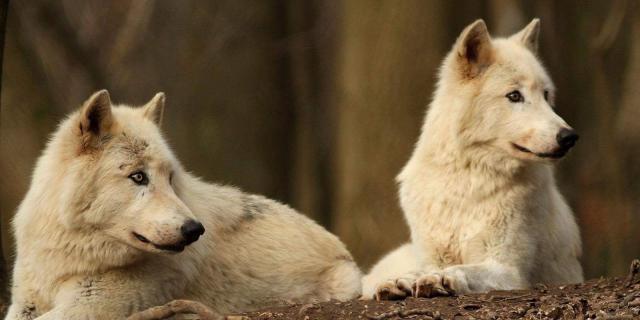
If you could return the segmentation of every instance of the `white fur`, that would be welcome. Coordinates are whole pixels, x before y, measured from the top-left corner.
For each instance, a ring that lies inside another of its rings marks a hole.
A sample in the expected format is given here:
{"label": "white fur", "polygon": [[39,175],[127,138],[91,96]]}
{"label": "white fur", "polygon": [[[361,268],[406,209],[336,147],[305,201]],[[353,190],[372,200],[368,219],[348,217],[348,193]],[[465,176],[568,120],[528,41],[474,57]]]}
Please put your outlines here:
{"label": "white fur", "polygon": [[[527,288],[536,283],[574,283],[584,280],[578,259],[581,254],[581,242],[578,228],[570,209],[557,189],[552,168],[553,160],[542,156],[558,151],[556,136],[560,129],[570,127],[552,110],[554,85],[535,55],[539,23],[537,19],[517,34],[506,39],[491,39],[483,22],[477,21],[465,29],[443,63],[437,88],[412,157],[398,176],[401,205],[411,231],[411,242],[383,258],[363,280],[363,298],[392,299],[412,295],[427,297],[460,293],[485,292],[490,290]],[[515,104],[504,96],[517,89],[524,95],[524,102]],[[517,149],[514,144],[527,148],[529,152]]]}
{"label": "white fur", "polygon": [[[235,188],[205,183],[184,170],[163,139],[157,125],[162,119],[164,95],[158,95],[142,108],[111,105],[107,91],[100,91],[90,98],[82,109],[63,121],[47,146],[35,169],[30,189],[20,206],[13,223],[17,245],[17,258],[13,275],[12,303],[6,319],[121,319],[137,311],[176,299],[198,300],[220,313],[251,310],[276,301],[316,301],[334,299],[347,300],[360,294],[360,272],[342,242],[317,224],[286,206],[260,196],[246,194]],[[189,218],[201,222],[206,230],[199,240],[177,253],[166,252],[150,244],[175,245],[181,242],[180,228]],[[136,185],[128,176],[138,170],[145,171],[150,180],[147,186]],[[150,243],[137,239],[132,232],[146,237]]]}

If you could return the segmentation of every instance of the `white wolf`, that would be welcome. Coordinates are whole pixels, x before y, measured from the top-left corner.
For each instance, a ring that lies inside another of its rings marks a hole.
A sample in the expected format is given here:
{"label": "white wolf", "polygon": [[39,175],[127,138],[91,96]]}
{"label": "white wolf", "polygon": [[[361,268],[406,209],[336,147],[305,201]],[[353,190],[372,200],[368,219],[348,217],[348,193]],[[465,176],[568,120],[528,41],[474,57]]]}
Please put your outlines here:
{"label": "white wolf", "polygon": [[527,27],[511,37],[492,40],[483,21],[479,20],[465,28],[443,63],[437,88],[412,157],[398,176],[401,204],[411,231],[411,242],[384,257],[363,280],[363,294],[364,298],[394,299],[412,295],[420,297],[524,288],[536,283],[574,283],[584,280],[578,259],[581,254],[581,242],[578,228],[570,209],[556,187],[552,165],[574,145],[578,136],[554,111],[554,85],[536,56],[540,20],[534,19]]}
{"label": "white wolf", "polygon": [[81,109],[62,122],[37,163],[30,188],[13,221],[17,246],[17,258],[13,275],[12,303],[6,319],[121,319],[137,311],[176,299],[198,300],[220,313],[250,310],[275,301],[310,301],[334,299],[345,300],[359,296],[361,273],[343,244],[333,235],[287,206],[261,196],[246,194],[234,188],[206,183],[186,172],[168,147],[158,128],[164,105],[164,94],[159,94],[143,107],[112,106],[107,91],[102,90],[90,97]]}

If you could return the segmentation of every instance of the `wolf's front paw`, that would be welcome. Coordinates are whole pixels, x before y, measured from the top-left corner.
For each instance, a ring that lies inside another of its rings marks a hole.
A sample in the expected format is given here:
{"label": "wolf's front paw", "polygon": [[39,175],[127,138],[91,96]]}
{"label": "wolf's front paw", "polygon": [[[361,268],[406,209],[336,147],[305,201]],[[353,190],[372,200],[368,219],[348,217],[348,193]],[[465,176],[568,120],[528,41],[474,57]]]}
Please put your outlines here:
{"label": "wolf's front paw", "polygon": [[470,292],[466,277],[462,271],[453,269],[448,269],[442,272],[434,272],[420,277],[416,280],[414,292],[414,297],[425,297],[446,296],[460,294],[464,294]]}
{"label": "wolf's front paw", "polygon": [[445,276],[440,272],[436,272],[427,274],[420,277],[416,280],[415,287],[415,297],[426,297],[426,298],[438,296],[447,296],[453,294],[452,290],[447,287],[444,282]]}
{"label": "wolf's front paw", "polygon": [[413,295],[413,283],[415,283],[415,278],[408,277],[398,278],[399,279],[388,280],[379,284],[376,288],[374,296],[377,301],[386,300],[400,300]]}

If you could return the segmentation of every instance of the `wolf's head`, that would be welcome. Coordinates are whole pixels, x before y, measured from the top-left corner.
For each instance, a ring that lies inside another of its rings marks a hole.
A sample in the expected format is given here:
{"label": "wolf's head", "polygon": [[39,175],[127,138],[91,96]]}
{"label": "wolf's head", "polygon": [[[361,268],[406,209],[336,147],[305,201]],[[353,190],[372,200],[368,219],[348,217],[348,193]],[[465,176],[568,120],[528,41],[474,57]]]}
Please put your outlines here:
{"label": "wolf's head", "polygon": [[149,252],[179,252],[205,232],[203,226],[179,197],[175,187],[175,181],[183,170],[162,137],[158,127],[162,117],[165,97],[161,92],[139,109],[125,106],[112,106],[108,92],[103,90],[93,94],[83,105],[79,111],[73,114],[62,124],[58,133],[54,136],[49,149],[50,154],[43,157],[62,171],[61,200],[68,211],[61,215],[64,224],[71,229],[89,229],[132,247]]}
{"label": "wolf's head", "polygon": [[549,76],[536,56],[540,24],[537,18],[522,30],[507,38],[492,39],[483,20],[478,20],[465,28],[458,38],[441,69],[441,77],[427,125],[446,130],[448,136],[454,135],[459,147],[465,150],[478,150],[500,155],[505,158],[532,161],[548,161],[561,158],[574,146],[578,136],[570,126],[554,112],[555,88]]}

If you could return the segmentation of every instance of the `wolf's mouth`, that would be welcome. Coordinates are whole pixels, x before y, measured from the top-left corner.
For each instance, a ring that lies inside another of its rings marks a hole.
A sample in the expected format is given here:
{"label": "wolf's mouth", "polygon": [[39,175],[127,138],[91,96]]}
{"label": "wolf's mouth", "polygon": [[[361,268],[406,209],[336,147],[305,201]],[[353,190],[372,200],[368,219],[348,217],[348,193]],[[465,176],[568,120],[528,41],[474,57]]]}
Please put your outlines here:
{"label": "wolf's mouth", "polygon": [[181,252],[184,250],[185,246],[185,245],[181,244],[167,245],[161,245],[153,244],[154,247],[161,250],[177,252]]}
{"label": "wolf's mouth", "polygon": [[541,158],[546,158],[557,159],[561,158],[567,153],[568,149],[563,149],[561,148],[551,153],[536,153],[524,147],[512,142],[512,146],[516,149],[522,152],[527,153],[533,154]]}
{"label": "wolf's mouth", "polygon": [[135,232],[132,232],[134,236],[135,237],[140,241],[143,243],[152,245],[157,249],[166,251],[181,252],[184,250],[186,244],[182,243],[175,244],[169,245],[161,245],[153,243],[145,237]]}
{"label": "wolf's mouth", "polygon": [[528,149],[517,144],[512,142],[513,143],[511,143],[514,148],[522,152],[527,153],[534,153],[532,152]]}
{"label": "wolf's mouth", "polygon": [[150,241],[145,237],[135,232],[133,232],[133,235],[140,241],[144,243],[150,243]]}

